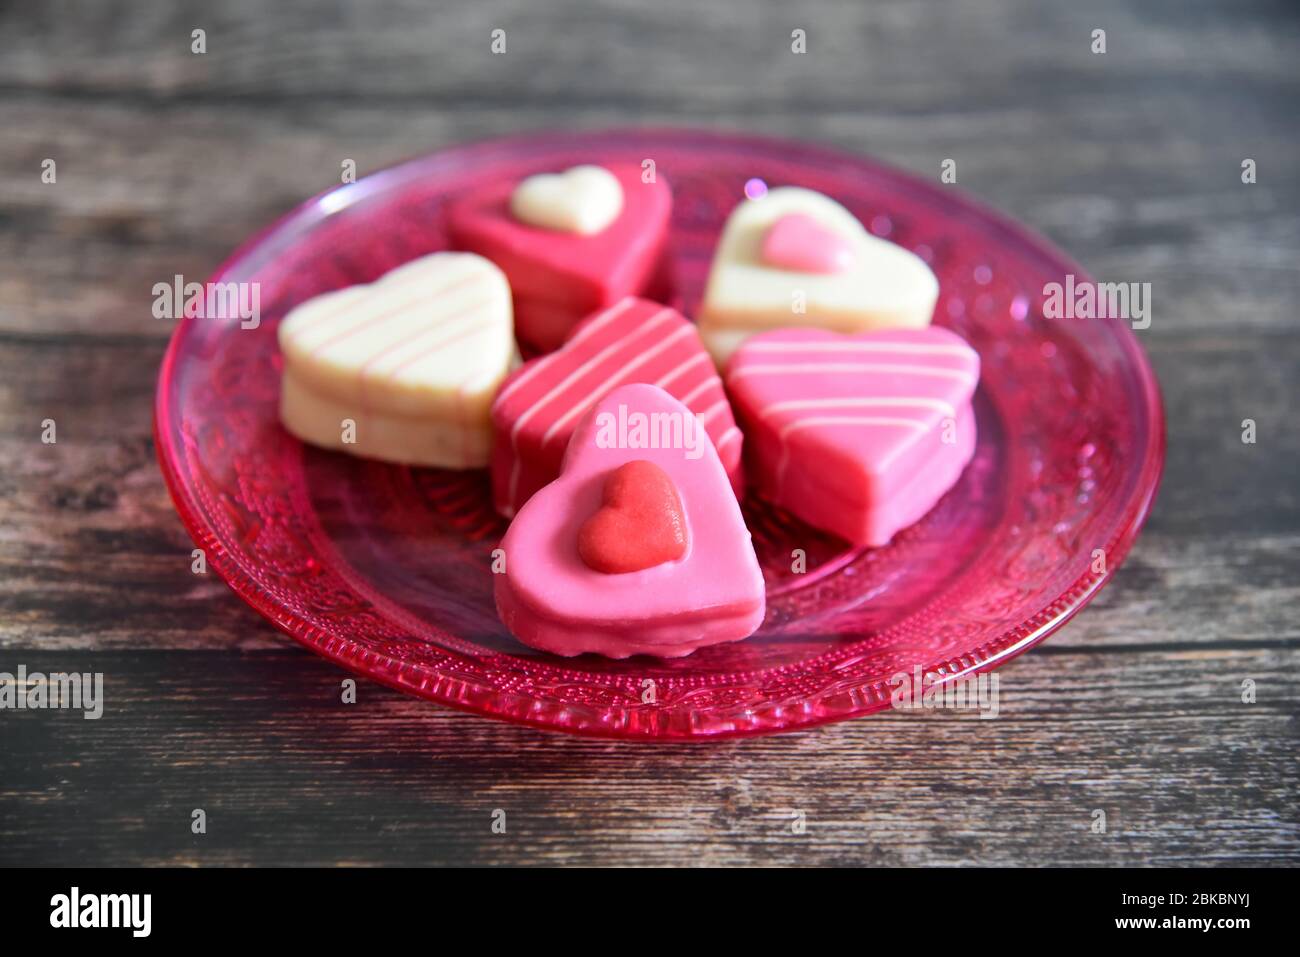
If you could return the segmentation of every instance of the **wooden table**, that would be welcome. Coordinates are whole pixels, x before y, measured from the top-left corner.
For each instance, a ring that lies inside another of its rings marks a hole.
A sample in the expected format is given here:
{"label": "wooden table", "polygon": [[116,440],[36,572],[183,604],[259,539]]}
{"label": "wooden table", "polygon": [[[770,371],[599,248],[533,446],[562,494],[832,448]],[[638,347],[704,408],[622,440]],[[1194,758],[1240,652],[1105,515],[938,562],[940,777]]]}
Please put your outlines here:
{"label": "wooden table", "polygon": [[[987,1],[777,4],[561,2],[311,4],[243,1],[0,5],[0,670],[103,671],[109,710],[99,722],[66,712],[0,712],[0,863],[432,863],[1297,864],[1297,746],[1300,544],[1297,303],[1300,299],[1300,17],[1281,4]],[[889,714],[785,736],[698,746],[637,747],[541,733],[451,712],[362,682],[358,705],[339,705],[340,671],[290,644],[214,578],[190,574],[190,544],[162,487],[150,434],[154,376],[172,325],[150,314],[155,281],[206,276],[234,245],[301,199],[337,182],[345,158],[363,173],[421,151],[525,128],[596,127],[630,123],[736,128],[837,144],[937,178],[944,158],[957,160],[958,185],[1042,231],[1104,280],[1152,282],[1155,318],[1141,336],[1162,381],[1169,416],[1167,473],[1155,512],[1127,563],[1099,599],[1046,644],[1004,668],[1000,719]],[[506,29],[507,54],[489,53],[494,28]],[[57,444],[41,443],[43,419],[57,420]],[[793,29],[806,30],[807,54],[790,52]],[[193,809],[206,810],[207,834],[191,833]],[[1242,184],[1243,159],[1256,160],[1258,183]],[[206,30],[206,54],[191,53],[192,30]],[[507,833],[492,833],[494,810],[507,811]],[[1106,53],[1092,53],[1094,28],[1106,30]],[[1256,421],[1257,443],[1242,443],[1245,418]],[[41,182],[44,159],[55,159],[56,183]]]}

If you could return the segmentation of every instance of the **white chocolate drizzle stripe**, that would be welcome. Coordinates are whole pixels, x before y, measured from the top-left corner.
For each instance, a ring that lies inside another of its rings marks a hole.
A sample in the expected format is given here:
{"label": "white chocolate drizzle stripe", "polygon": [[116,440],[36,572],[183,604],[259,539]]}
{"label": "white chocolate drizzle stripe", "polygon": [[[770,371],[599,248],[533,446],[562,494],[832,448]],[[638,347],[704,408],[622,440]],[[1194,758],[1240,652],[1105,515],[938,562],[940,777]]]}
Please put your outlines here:
{"label": "white chocolate drizzle stripe", "polygon": [[829,409],[874,407],[889,408],[899,407],[906,408],[911,407],[933,409],[951,416],[956,414],[955,406],[943,399],[920,397],[845,397],[832,398],[789,400],[775,403],[764,409],[759,415],[762,420],[787,411],[814,409]]}
{"label": "white chocolate drizzle stripe", "polygon": [[914,355],[950,355],[969,359],[973,358],[973,351],[967,346],[959,344],[908,343],[900,342],[870,342],[849,340],[844,342],[788,342],[749,342],[743,347],[745,351],[788,353],[793,352],[831,352],[835,353],[852,352],[875,352]]}
{"label": "white chocolate drizzle stripe", "polygon": [[[561,352],[583,341],[616,317],[626,312],[637,301],[632,297],[626,297],[597,317],[590,320],[586,326],[570,340],[561,346]],[[499,406],[503,403],[514,393],[550,365],[545,357],[535,361],[501,391],[495,399],[495,404]]]}
{"label": "white chocolate drizzle stripe", "polygon": [[[700,351],[696,355],[662,377],[654,383],[658,387],[666,389],[671,382],[702,364],[711,361],[706,352]],[[711,372],[707,379],[711,381],[716,378]],[[682,404],[688,404],[684,399]]]}
{"label": "white chocolate drizzle stripe", "polygon": [[720,385],[720,381],[711,376],[702,382],[679,400],[684,405],[688,406],[715,385]]}
{"label": "white chocolate drizzle stripe", "polygon": [[924,421],[899,417],[871,416],[813,416],[788,423],[779,430],[778,438],[783,440],[792,432],[816,425],[857,425],[881,427],[905,427],[924,432],[929,429]]}
{"label": "white chocolate drizzle stripe", "polygon": [[[565,414],[555,421],[543,436],[541,444],[545,446],[564,425],[584,412],[603,395],[626,380],[631,373],[655,358],[693,330],[687,325],[683,325],[652,348],[624,367],[606,382],[601,383],[581,400],[573,404]],[[666,310],[659,315],[666,315],[670,311]]]}
{"label": "white chocolate drizzle stripe", "polygon": [[716,451],[720,454],[722,449],[732,440],[741,436],[741,432],[737,427],[733,425],[724,432],[717,442],[715,446]]}
{"label": "white chocolate drizzle stripe", "polygon": [[703,412],[698,414],[699,421],[704,425],[730,405],[725,397]]}
{"label": "white chocolate drizzle stripe", "polygon": [[781,456],[777,471],[777,482],[784,487],[786,473],[789,464],[791,449],[787,437],[791,432],[817,425],[829,425],[836,426],[857,425],[877,427],[904,427],[923,432],[928,431],[927,423],[910,419],[890,417],[855,416],[822,416],[803,419],[788,423],[780,430],[777,437],[781,445]]}
{"label": "white chocolate drizzle stripe", "polygon": [[[626,348],[638,337],[654,328],[665,318],[672,314],[672,310],[664,308],[643,323],[631,336],[616,339],[573,371],[521,414],[512,425],[510,434],[513,462],[508,496],[512,507],[514,506],[521,467],[517,443],[519,433],[528,420],[545,405],[619,349]],[[542,359],[536,368],[549,364]],[[621,305],[628,304],[636,300],[625,300]],[[498,396],[497,402],[501,402],[504,394]]]}
{"label": "white chocolate drizzle stripe", "polygon": [[730,373],[729,378],[733,380],[749,375],[815,373],[820,374],[874,372],[889,374],[928,376],[954,379],[974,385],[975,378],[970,370],[951,368],[888,363],[795,363],[791,364],[764,364],[742,365]]}

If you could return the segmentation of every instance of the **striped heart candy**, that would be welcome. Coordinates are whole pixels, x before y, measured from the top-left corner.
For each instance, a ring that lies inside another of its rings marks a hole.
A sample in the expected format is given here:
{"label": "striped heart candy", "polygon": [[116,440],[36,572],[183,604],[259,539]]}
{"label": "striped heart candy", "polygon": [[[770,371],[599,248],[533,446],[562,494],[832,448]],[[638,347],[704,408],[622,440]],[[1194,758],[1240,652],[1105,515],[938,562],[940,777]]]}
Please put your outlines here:
{"label": "striped heart candy", "polygon": [[742,439],[715,368],[703,348],[694,325],[674,309],[654,302],[630,297],[584,320],[556,352],[530,361],[507,378],[491,409],[496,433],[492,457],[493,492],[497,510],[512,517],[529,497],[559,474],[563,456],[578,419],[611,389],[631,382],[658,385],[699,416],[736,490],[743,488],[741,469]]}
{"label": "striped heart candy", "polygon": [[727,366],[726,382],[746,434],[754,482],[760,494],[815,526],[859,545],[885,545],[898,530],[919,520],[955,482],[974,452],[975,422],[970,401],[979,376],[979,356],[959,337],[945,329],[930,327],[915,330],[892,330],[846,336],[821,330],[779,330],[750,338],[738,349]]}

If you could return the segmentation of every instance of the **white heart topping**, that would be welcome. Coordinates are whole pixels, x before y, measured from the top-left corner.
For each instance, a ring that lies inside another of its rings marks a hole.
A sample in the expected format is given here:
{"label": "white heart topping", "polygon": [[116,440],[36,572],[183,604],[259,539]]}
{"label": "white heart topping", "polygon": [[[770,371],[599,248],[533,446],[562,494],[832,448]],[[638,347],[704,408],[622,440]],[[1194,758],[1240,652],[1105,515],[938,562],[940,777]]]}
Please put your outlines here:
{"label": "white heart topping", "polygon": [[592,165],[580,165],[572,168],[561,174],[540,174],[529,177],[518,185],[511,196],[510,209],[515,218],[526,224],[557,231],[589,235],[602,231],[618,218],[623,206],[623,191],[618,179],[607,169]]}

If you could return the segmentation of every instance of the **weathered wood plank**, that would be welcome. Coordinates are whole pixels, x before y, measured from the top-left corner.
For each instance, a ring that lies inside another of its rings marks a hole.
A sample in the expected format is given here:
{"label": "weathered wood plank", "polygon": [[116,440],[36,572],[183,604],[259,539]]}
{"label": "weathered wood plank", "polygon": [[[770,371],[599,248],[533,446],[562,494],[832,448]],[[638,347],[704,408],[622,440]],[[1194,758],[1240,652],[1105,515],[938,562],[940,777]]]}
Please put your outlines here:
{"label": "weathered wood plank", "polygon": [[[0,488],[0,667],[105,671],[110,712],[98,723],[65,713],[0,712],[0,863],[629,863],[1300,864],[1296,742],[1300,434],[1293,426],[1300,282],[1300,154],[1293,114],[1300,91],[1300,24],[1270,2],[1124,2],[1048,6],[1029,0],[766,5],[498,0],[431,7],[416,0],[367,5],[231,0],[211,12],[196,4],[9,4],[0,9]],[[960,186],[1040,230],[1101,278],[1153,283],[1154,323],[1142,336],[1161,379],[1170,418],[1167,474],[1155,513],[1124,569],[1087,610],[1043,646],[1000,671],[1003,712],[997,720],[889,714],[790,736],[698,747],[635,748],[543,734],[449,712],[363,682],[359,705],[338,704],[341,671],[292,646],[216,580],[189,574],[189,542],[160,483],[149,435],[154,376],[171,325],[150,317],[151,285],[176,273],[200,279],[252,231],[336,180],[343,157],[367,172],[421,151],[526,129],[592,128],[633,123],[742,129],[839,145],[935,178],[942,158],[957,159]],[[191,808],[209,811],[209,835],[189,834]],[[508,55],[489,54],[488,30],[507,29]],[[43,417],[59,421],[59,444],[39,444]],[[208,54],[189,53],[190,29],[208,30]],[[809,53],[788,53],[793,28],[808,30]],[[1259,162],[1259,184],[1240,184],[1242,158]],[[1109,31],[1105,56],[1088,51],[1092,28]],[[58,159],[58,184],[39,182],[43,158]],[[489,832],[492,809],[508,811],[508,834]],[[1257,681],[1258,704],[1239,703],[1243,679]],[[1240,442],[1242,418],[1257,420],[1257,444]],[[1096,808],[1108,813],[1108,835],[1089,832]],[[807,834],[790,833],[791,810],[807,813]]]}
{"label": "weathered wood plank", "polygon": [[[629,746],[552,735],[457,714],[363,683],[357,705],[340,704],[340,672],[304,653],[4,653],[0,666],[104,672],[106,711],[98,722],[67,712],[7,713],[5,772],[0,778],[0,863],[290,863],[879,864],[1296,864],[1300,853],[1294,796],[1300,777],[1294,751],[1300,651],[1265,649],[1211,657],[1155,651],[1127,656],[1124,668],[1107,668],[1105,658],[1068,652],[1024,657],[1000,671],[1000,714],[990,721],[959,713],[889,713],[793,735],[699,746]],[[1258,701],[1243,705],[1239,691],[1245,677],[1258,680]],[[208,834],[189,831],[193,808],[207,811]],[[489,829],[496,808],[506,811],[506,834]],[[1097,809],[1106,812],[1107,833],[1090,832]],[[791,832],[794,811],[806,815],[806,834]]]}
{"label": "weathered wood plank", "polygon": [[[255,97],[277,107],[282,99],[437,98],[436,105],[499,98],[512,108],[538,100],[600,101],[624,104],[698,98],[750,102],[756,98],[906,108],[944,94],[952,102],[1022,102],[1035,91],[1086,98],[1097,84],[1127,90],[1138,80],[1158,91],[1191,83],[1212,90],[1216,71],[1240,71],[1260,83],[1295,84],[1286,54],[1300,52],[1300,31],[1268,3],[1143,3],[1103,0],[1084,9],[1019,0],[989,0],[976,6],[895,0],[864,6],[848,0],[815,0],[791,11],[779,5],[698,4],[688,0],[662,0],[651,8],[631,0],[557,0],[544,8],[519,0],[431,5],[414,0],[381,0],[361,12],[347,3],[283,2],[270,8],[254,0],[231,0],[215,10],[198,3],[157,4],[153,9],[19,4],[7,11],[0,81],[15,88],[92,95]],[[791,29],[805,29],[808,51],[801,59],[791,53]],[[490,53],[490,32],[499,27],[508,33],[506,55]],[[1105,57],[1091,53],[1091,29],[1109,30]],[[198,26],[207,31],[207,54],[191,54],[191,31]]]}
{"label": "weathered wood plank", "polygon": [[[361,174],[442,145],[513,132],[521,127],[516,113],[499,109],[465,117],[406,109],[305,106],[285,115],[247,107],[216,108],[167,105],[159,108],[22,100],[0,104],[0,125],[17,132],[0,143],[5,195],[0,225],[0,330],[130,332],[163,338],[169,330],[149,314],[152,284],[176,275],[202,279],[247,236],[302,200],[337,183],[343,159],[354,159]],[[1130,112],[1107,101],[1087,118],[1110,149],[1078,150],[1064,131],[1041,133],[1051,146],[1034,146],[1033,161],[1011,156],[998,122],[986,136],[973,123],[947,124],[923,115],[792,114],[760,107],[748,113],[742,127],[873,154],[922,176],[937,178],[944,157],[957,159],[958,185],[1036,227],[1101,278],[1153,283],[1153,336],[1234,328],[1287,329],[1295,323],[1292,304],[1300,294],[1300,223],[1292,213],[1300,204],[1300,162],[1275,128],[1261,141],[1244,129],[1237,134],[1264,171],[1254,187],[1238,182],[1239,161],[1217,137],[1188,141],[1180,129],[1136,152],[1129,141]],[[575,111],[558,107],[531,113],[522,127],[599,127],[627,123],[626,114],[614,108]],[[153,142],[159,127],[184,137],[185,149],[160,148]],[[645,123],[681,123],[682,115],[668,109],[643,115]],[[41,161],[49,157],[59,164],[56,184],[41,183]],[[1028,127],[1015,135],[1027,150],[1040,133]]]}
{"label": "weathered wood plank", "polygon": [[[245,0],[202,15],[179,4],[131,17],[111,6],[60,16],[51,5],[22,5],[7,12],[0,44],[0,162],[5,192],[0,247],[0,329],[165,332],[148,314],[149,288],[162,277],[205,275],[245,236],[306,196],[337,182],[340,161],[352,157],[362,172],[450,143],[535,128],[677,123],[739,128],[842,145],[936,179],[944,157],[958,160],[958,184],[1043,231],[1101,277],[1154,283],[1157,336],[1218,327],[1290,329],[1299,286],[1300,168],[1290,118],[1300,83],[1291,67],[1300,54],[1300,34],[1236,5],[1230,30],[1218,16],[1188,17],[1180,6],[1106,4],[1082,13],[1014,0],[967,6],[895,2],[865,8],[842,2],[805,5],[800,11],[701,9],[686,0],[649,12],[627,2],[535,8],[518,0],[435,12],[418,2],[387,2],[359,23],[342,5],[311,14],[294,3],[265,7]],[[506,56],[491,55],[486,34],[501,23],[514,38]],[[189,53],[189,32],[201,20],[209,32],[209,53]],[[1101,22],[1110,29],[1107,54],[1090,53],[1090,30]],[[1241,185],[1238,164],[1248,155],[1259,163],[1259,184]],[[796,25],[809,32],[809,53],[789,53],[789,31]],[[58,184],[40,183],[40,161],[49,157],[61,164]]]}

